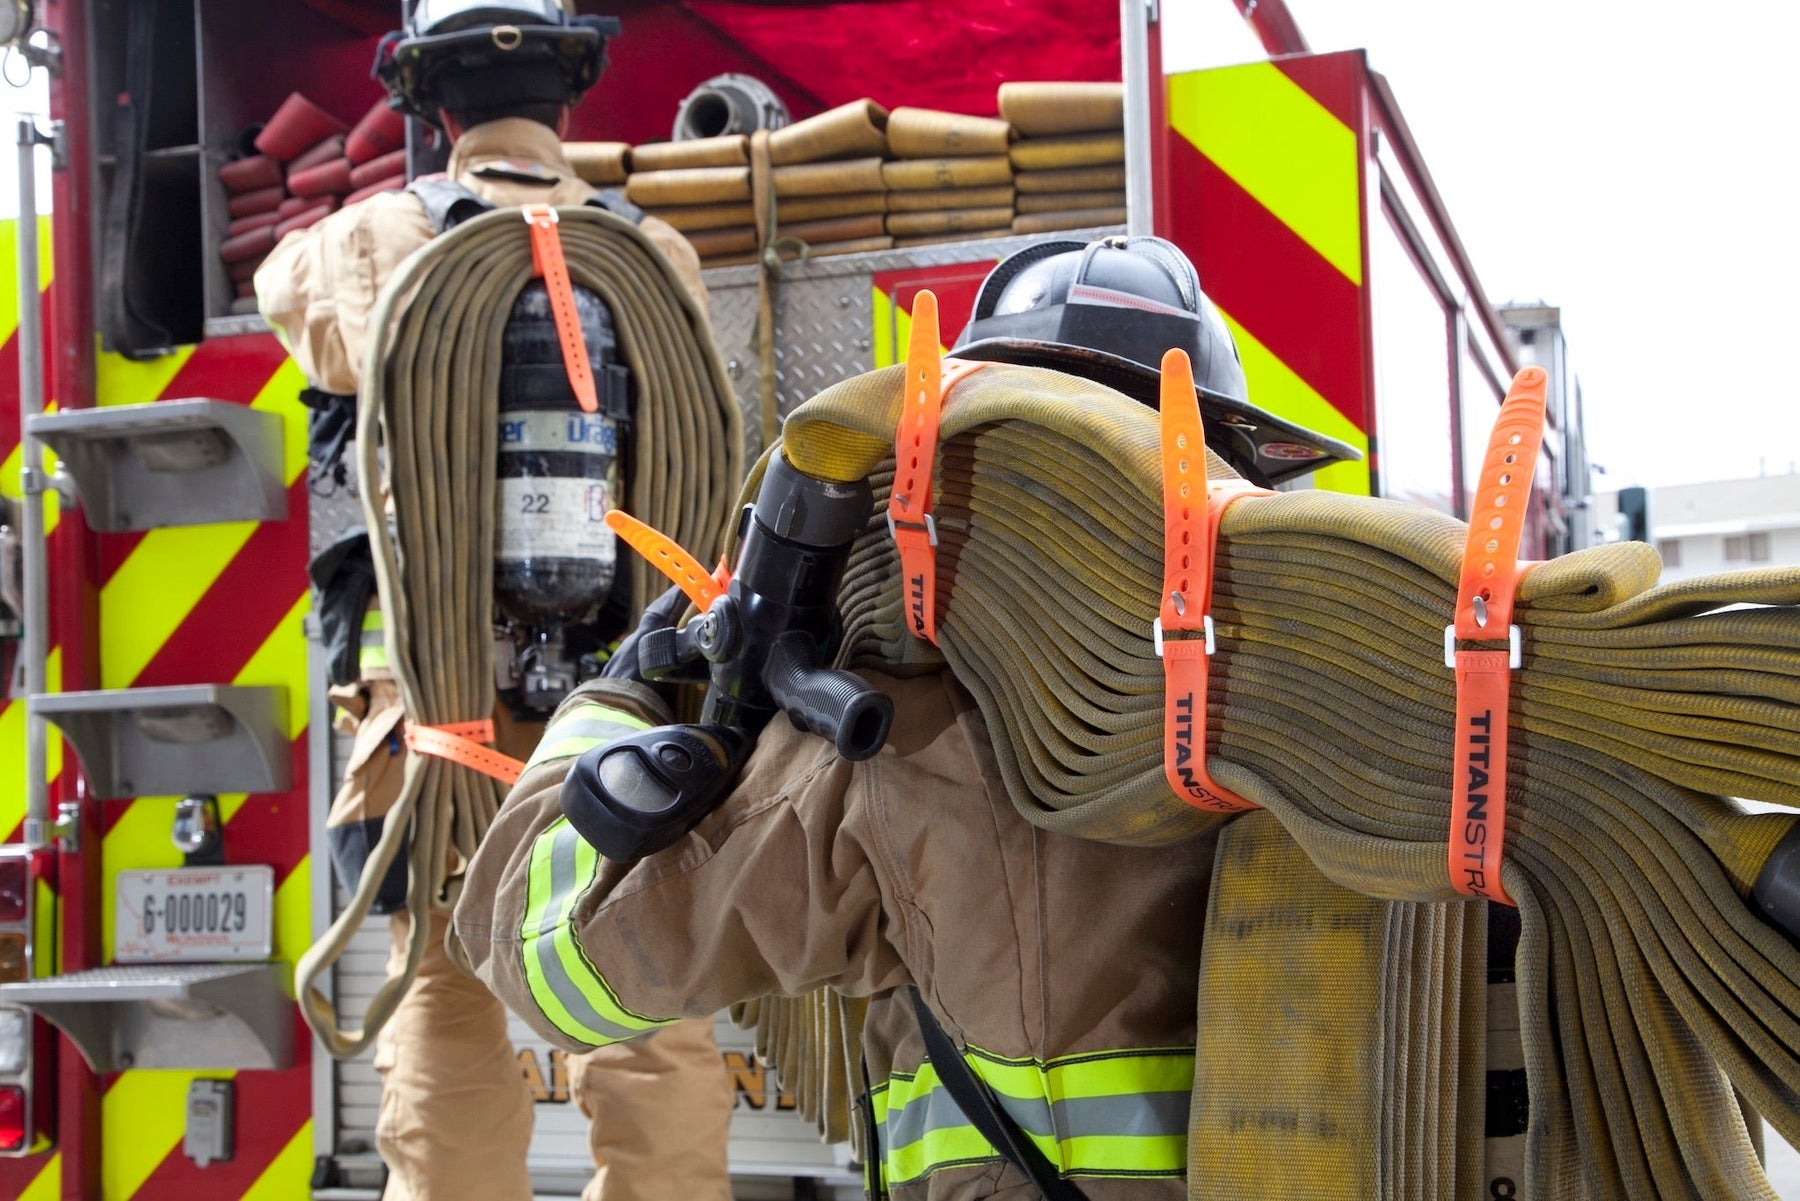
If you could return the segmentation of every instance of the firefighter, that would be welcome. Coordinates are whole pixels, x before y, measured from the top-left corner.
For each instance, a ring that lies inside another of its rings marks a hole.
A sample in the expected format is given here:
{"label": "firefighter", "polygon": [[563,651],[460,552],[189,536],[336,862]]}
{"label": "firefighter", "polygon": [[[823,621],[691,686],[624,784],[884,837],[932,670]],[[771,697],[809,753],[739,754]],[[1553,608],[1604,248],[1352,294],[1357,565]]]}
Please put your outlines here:
{"label": "firefighter", "polygon": [[[829,742],[776,719],[766,726],[727,799],[678,842],[635,863],[613,863],[588,853],[558,806],[573,757],[536,761],[516,784],[470,868],[454,928],[479,976],[543,1037],[569,1048],[624,1038],[739,1001],[824,987],[873,998],[864,1037],[865,1123],[881,1153],[869,1187],[905,1201],[998,1197],[1176,1198],[1185,1196],[1186,1130],[1193,1071],[1199,927],[1212,870],[1214,834],[1175,849],[1130,848],[1062,836],[1031,826],[1009,801],[979,709],[949,669],[906,679],[863,673],[895,702],[894,724],[884,749],[863,763],[841,760]],[[1234,431],[1217,445],[1242,474],[1261,480],[1281,455],[1337,456],[1346,450],[1251,407],[1234,345],[1184,254],[1159,238],[1039,244],[1002,261],[985,281],[957,356],[1043,366],[1101,381],[1154,405],[1162,349],[1179,344],[1192,358],[1208,423]],[[578,689],[552,719],[545,748],[579,727],[595,747],[671,717],[653,690],[629,675],[635,653],[625,645],[604,678]],[[967,1047],[979,1080],[951,1071]]]}
{"label": "firefighter", "polygon": [[[318,392],[343,397],[357,393],[371,313],[381,286],[400,263],[470,207],[598,204],[636,219],[704,310],[697,254],[671,226],[635,212],[617,194],[599,194],[577,177],[560,147],[571,109],[602,71],[605,39],[599,19],[572,17],[553,0],[420,0],[404,30],[384,40],[376,67],[400,108],[442,127],[453,143],[446,180],[369,198],[283,240],[255,276],[260,307]],[[442,1201],[472,1197],[525,1201],[532,1195],[525,1161],[534,1118],[498,999],[451,964],[442,944],[449,918],[434,914],[428,952],[407,995],[380,1035],[375,1062],[383,1082],[376,1141],[388,1169],[387,1201]],[[570,1059],[569,1091],[590,1122],[590,1146],[598,1170],[582,1194],[587,1201],[730,1200],[725,1148],[732,1093],[708,1018],[700,1013],[651,1039]],[[400,787],[399,699],[376,638],[367,641],[358,678],[333,692],[355,727],[356,740],[345,782],[332,809],[333,859],[352,884]],[[539,726],[508,723],[498,712],[502,752],[521,758],[535,745]],[[393,955],[404,960],[406,917],[394,914]],[[398,910],[403,881],[395,881],[379,911]]]}

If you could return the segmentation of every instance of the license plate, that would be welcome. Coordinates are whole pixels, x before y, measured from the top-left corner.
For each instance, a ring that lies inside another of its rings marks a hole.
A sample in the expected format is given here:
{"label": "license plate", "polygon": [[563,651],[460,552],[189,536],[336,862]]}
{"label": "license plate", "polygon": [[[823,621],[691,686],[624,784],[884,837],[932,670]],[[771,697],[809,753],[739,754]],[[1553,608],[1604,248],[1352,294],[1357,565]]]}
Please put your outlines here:
{"label": "license plate", "polygon": [[115,962],[259,960],[271,956],[273,868],[266,865],[119,871],[115,881]]}

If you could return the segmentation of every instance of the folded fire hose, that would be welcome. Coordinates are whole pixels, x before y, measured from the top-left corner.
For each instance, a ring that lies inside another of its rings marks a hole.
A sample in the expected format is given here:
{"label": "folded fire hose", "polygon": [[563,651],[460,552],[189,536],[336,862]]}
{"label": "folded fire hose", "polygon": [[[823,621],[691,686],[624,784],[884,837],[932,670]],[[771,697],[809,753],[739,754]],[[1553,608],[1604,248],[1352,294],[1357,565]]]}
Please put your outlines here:
{"label": "folded fire hose", "polygon": [[[1211,614],[1217,641],[1205,728],[1206,766],[1217,783],[1267,811],[1237,816],[1220,841],[1204,937],[1189,1195],[1208,1198],[1771,1198],[1736,1098],[1800,1142],[1800,952],[1750,907],[1750,891],[1796,815],[1746,813],[1731,797],[1800,805],[1800,568],[1739,572],[1655,587],[1659,558],[1644,544],[1605,545],[1535,566],[1519,585],[1522,668],[1512,673],[1503,884],[1522,916],[1517,995],[1531,1106],[1523,1179],[1488,1180],[1482,1168],[1486,911],[1459,901],[1448,870],[1457,689],[1444,657],[1468,527],[1419,506],[1320,492],[1244,496],[1220,520]],[[1163,494],[1156,413],[1097,384],[1036,368],[988,365],[956,382],[943,409],[934,482],[936,647],[909,634],[900,563],[885,519],[904,368],[887,368],[833,386],[789,415],[780,446],[801,471],[828,481],[872,480],[876,515],[853,550],[840,595],[846,630],[840,659],[896,672],[946,662],[980,702],[1011,799],[1035,825],[1074,837],[1177,848],[1227,816],[1185,804],[1164,777],[1164,669],[1151,636],[1163,586]],[[810,998],[740,1008],[815,1104],[844,1085],[843,1051],[808,1040],[854,1036],[854,1026]],[[1214,480],[1231,473],[1208,454]]]}
{"label": "folded fire hose", "polygon": [[[479,725],[494,711],[493,591],[501,334],[517,295],[536,274],[530,227],[515,208],[474,217],[407,258],[384,287],[372,319],[357,437],[361,478],[388,480],[393,521],[383,515],[380,489],[362,492],[385,622],[387,659],[397,679],[409,729]],[[572,284],[596,291],[609,306],[634,389],[627,507],[696,548],[720,545],[743,468],[741,411],[703,315],[659,252],[633,224],[596,207],[556,209],[563,258]],[[296,989],[307,1021],[333,1056],[348,1057],[366,1048],[407,989],[424,952],[428,910],[453,908],[460,874],[506,794],[502,782],[440,757],[408,749],[402,790],[346,908],[297,965]],[[359,1027],[346,1028],[314,981],[338,958],[366,917],[376,887],[404,845],[408,859],[406,911],[412,924],[404,968],[379,986]],[[631,560],[631,612],[639,612],[659,588],[646,563]]]}

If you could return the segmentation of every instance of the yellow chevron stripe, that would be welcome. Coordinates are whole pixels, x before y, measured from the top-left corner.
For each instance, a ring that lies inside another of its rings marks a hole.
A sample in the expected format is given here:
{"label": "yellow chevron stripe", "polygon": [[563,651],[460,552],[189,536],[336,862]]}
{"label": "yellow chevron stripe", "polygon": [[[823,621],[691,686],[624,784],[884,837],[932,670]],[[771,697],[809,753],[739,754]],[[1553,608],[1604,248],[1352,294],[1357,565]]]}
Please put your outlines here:
{"label": "yellow chevron stripe", "polygon": [[1370,491],[1367,435],[1224,311],[1220,311],[1235,339],[1245,373],[1249,394],[1256,404],[1283,418],[1356,447],[1366,457],[1361,461],[1332,464],[1313,473],[1313,483],[1317,488],[1367,496]]}
{"label": "yellow chevron stripe", "polygon": [[1232,67],[1184,73],[1169,78],[1168,117],[1171,127],[1358,286],[1362,281],[1357,135],[1272,64],[1261,62]]}
{"label": "yellow chevron stripe", "polygon": [[[0,774],[7,784],[0,788],[0,837],[18,825],[25,815],[24,789],[17,786],[25,771],[26,714],[24,702],[15,699],[0,709]],[[55,780],[62,768],[62,740],[53,729],[48,742],[45,774],[49,780]],[[52,649],[46,663],[47,691],[62,691],[62,668],[60,647]]]}
{"label": "yellow chevron stripe", "polygon": [[308,410],[297,398],[306,384],[305,376],[293,359],[288,357],[272,375],[251,403],[251,408],[279,413],[284,421],[284,482],[290,486],[307,465],[308,424]]}
{"label": "yellow chevron stripe", "polygon": [[[4,271],[6,286],[0,289],[0,343],[10,338],[16,333],[19,319],[16,282],[17,246],[17,217],[0,221],[0,270]],[[53,277],[53,257],[50,249],[52,230],[50,214],[39,215],[39,292],[48,287]]]}
{"label": "yellow chevron stripe", "polygon": [[134,361],[112,352],[98,352],[95,357],[96,378],[95,383],[96,403],[100,405],[115,405],[151,402],[161,398],[165,390],[195,352],[195,346],[181,346],[170,354],[143,361]]}
{"label": "yellow chevron stripe", "polygon": [[60,1197],[61,1183],[61,1167],[60,1152],[52,1155],[39,1173],[20,1195],[17,1201],[56,1201]]}
{"label": "yellow chevron stripe", "polygon": [[307,643],[302,623],[310,608],[310,592],[302,591],[298,599],[233,680],[236,685],[284,685],[287,691],[287,714],[286,735],[291,741],[308,725],[308,698]]}
{"label": "yellow chevron stripe", "polygon": [[[891,298],[879,288],[873,288],[872,293],[872,340],[873,366],[878,369],[899,362],[895,336],[896,306]],[[898,345],[906,344],[903,339]]]}
{"label": "yellow chevron stripe", "polygon": [[274,900],[273,945],[276,957],[291,962],[296,961],[312,942],[310,880],[310,855],[301,860],[276,889]]}
{"label": "yellow chevron stripe", "polygon": [[[0,464],[0,493],[15,500],[22,500],[23,492],[20,476],[22,470],[23,444],[15,444]],[[60,515],[60,504],[46,503],[44,507],[45,529],[46,538],[56,528]],[[43,466],[46,472],[54,473],[60,463],[57,455],[45,445],[42,451]],[[56,412],[58,407],[54,399],[45,402],[43,411],[47,414]]]}
{"label": "yellow chevron stripe", "polygon": [[255,521],[149,530],[101,592],[100,655],[103,688],[127,688],[221,574],[259,526]]}
{"label": "yellow chevron stripe", "polygon": [[286,1201],[307,1196],[312,1166],[312,1146],[313,1124],[309,1118],[252,1186],[240,1195],[237,1201]]}
{"label": "yellow chevron stripe", "polygon": [[166,1156],[181,1142],[185,1128],[186,1092],[194,1079],[231,1079],[235,1072],[214,1070],[198,1071],[165,1069],[124,1071],[102,1097],[102,1130],[113,1134],[105,1143],[101,1166],[102,1196],[121,1199],[132,1197]]}

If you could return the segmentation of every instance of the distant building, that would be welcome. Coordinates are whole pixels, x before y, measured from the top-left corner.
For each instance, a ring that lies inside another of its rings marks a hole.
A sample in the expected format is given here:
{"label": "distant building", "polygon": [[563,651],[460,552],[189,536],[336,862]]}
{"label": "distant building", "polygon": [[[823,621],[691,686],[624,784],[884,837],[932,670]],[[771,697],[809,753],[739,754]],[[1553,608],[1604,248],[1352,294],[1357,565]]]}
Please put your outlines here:
{"label": "distant building", "polygon": [[[1664,581],[1745,568],[1776,565],[1800,565],[1800,471],[1754,478],[1661,487],[1648,490],[1648,538],[1664,559]],[[1619,514],[1618,492],[1596,493],[1592,507],[1598,542],[1615,541],[1622,537],[1624,521]]]}
{"label": "distant building", "polygon": [[1508,303],[1496,309],[1519,366],[1538,365],[1548,373],[1546,432],[1536,486],[1547,501],[1545,540],[1546,551],[1551,557],[1601,541],[1591,521],[1590,466],[1586,451],[1581,386],[1569,363],[1569,355],[1558,308],[1540,303]]}

